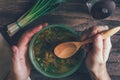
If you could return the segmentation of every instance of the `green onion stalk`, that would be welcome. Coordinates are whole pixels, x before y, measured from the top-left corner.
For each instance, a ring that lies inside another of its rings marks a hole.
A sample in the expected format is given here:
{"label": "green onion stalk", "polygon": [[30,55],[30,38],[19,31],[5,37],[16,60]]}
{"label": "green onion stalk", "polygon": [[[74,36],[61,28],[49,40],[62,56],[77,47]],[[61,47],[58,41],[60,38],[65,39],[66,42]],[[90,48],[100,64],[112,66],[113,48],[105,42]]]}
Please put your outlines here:
{"label": "green onion stalk", "polygon": [[10,37],[12,36],[18,31],[29,24],[35,20],[39,17],[44,15],[48,13],[59,6],[60,3],[65,2],[65,0],[38,0],[35,5],[24,14],[15,22],[8,25],[7,27],[8,31],[7,31]]}

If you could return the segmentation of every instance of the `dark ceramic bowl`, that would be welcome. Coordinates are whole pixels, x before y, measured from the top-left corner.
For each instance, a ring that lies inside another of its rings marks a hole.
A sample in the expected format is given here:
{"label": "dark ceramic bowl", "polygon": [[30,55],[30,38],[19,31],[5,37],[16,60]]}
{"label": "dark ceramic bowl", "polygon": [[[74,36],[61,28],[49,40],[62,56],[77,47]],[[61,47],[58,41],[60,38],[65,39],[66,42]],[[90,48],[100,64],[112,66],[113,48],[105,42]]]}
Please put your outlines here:
{"label": "dark ceramic bowl", "polygon": [[73,29],[69,27],[62,25],[51,25],[47,27],[38,32],[32,39],[30,43],[29,52],[29,56],[32,63],[36,70],[42,74],[47,77],[54,78],[61,78],[66,77],[74,73],[80,66],[84,56],[84,50],[82,49],[79,50],[76,54],[71,57],[66,59],[62,59],[55,56],[54,51],[55,46],[59,44],[60,43],[67,41],[79,41],[80,37],[77,32]]}

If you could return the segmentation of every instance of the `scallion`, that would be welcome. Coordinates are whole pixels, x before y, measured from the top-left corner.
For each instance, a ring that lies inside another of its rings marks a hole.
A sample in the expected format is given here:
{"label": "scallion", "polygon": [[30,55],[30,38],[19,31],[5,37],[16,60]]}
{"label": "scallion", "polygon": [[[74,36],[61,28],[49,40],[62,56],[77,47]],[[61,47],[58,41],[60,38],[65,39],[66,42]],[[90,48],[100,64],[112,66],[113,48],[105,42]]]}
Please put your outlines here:
{"label": "scallion", "polygon": [[38,0],[34,6],[19,18],[16,22],[12,23],[7,26],[8,30],[9,37],[10,36],[12,36],[18,31],[22,28],[26,26],[35,20],[39,17],[44,15],[48,13],[52,10],[59,6],[60,3],[65,2],[65,0]]}

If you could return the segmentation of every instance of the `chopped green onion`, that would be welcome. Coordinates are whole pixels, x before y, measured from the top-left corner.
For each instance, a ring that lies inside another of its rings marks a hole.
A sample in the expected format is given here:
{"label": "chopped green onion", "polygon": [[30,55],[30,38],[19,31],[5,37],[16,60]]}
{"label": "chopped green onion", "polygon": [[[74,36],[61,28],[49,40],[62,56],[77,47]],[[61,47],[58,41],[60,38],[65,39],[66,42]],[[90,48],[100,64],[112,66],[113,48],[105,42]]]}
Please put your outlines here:
{"label": "chopped green onion", "polygon": [[67,1],[65,0],[38,0],[34,6],[24,14],[15,22],[11,24],[10,24],[7,26],[8,30],[9,37],[10,36],[12,36],[18,31],[22,28],[26,26],[35,20],[39,17],[44,15],[48,13],[58,7],[60,3]]}

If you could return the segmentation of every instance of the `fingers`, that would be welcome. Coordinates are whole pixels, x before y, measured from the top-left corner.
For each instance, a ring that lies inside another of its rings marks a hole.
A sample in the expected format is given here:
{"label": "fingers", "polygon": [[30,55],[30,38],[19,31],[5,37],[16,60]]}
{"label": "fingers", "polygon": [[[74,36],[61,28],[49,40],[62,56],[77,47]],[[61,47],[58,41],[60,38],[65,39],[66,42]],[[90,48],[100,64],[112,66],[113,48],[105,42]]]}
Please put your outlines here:
{"label": "fingers", "polygon": [[94,36],[94,35],[106,30],[110,29],[109,28],[108,26],[104,25],[105,26],[100,26],[92,27],[92,30],[90,35],[88,36]]}
{"label": "fingers", "polygon": [[24,47],[22,46],[27,46],[27,45],[31,39],[33,35],[42,29],[42,25],[38,25],[40,26],[36,27],[30,31],[29,31],[24,34],[23,35],[20,40],[18,44],[19,48],[20,46]]}
{"label": "fingers", "polygon": [[[82,32],[81,37],[81,41],[82,41],[88,38],[93,37],[97,34],[103,31],[108,29],[108,26],[94,26],[96,27],[92,27]],[[88,52],[89,50],[93,50],[93,44],[89,44],[84,46],[83,46],[86,51]]]}
{"label": "fingers", "polygon": [[103,40],[101,35],[99,33],[97,36],[96,34],[93,44],[94,48],[93,46],[93,54],[100,56],[102,56],[103,48]]}
{"label": "fingers", "polygon": [[103,42],[104,46],[103,44],[103,55],[106,59],[107,60],[109,56],[110,51],[112,46],[111,41],[109,36],[108,38],[104,39]]}
{"label": "fingers", "polygon": [[[106,30],[108,30],[108,26],[97,26],[92,28],[92,31],[91,33],[90,36],[93,36],[96,35],[94,40],[93,47],[94,49],[93,49],[94,53],[96,53],[98,55],[102,56],[102,53],[103,53],[103,48],[105,48],[103,47],[105,44],[103,42],[102,36],[99,33]],[[97,35],[96,35],[97,34]]]}
{"label": "fingers", "polygon": [[34,34],[38,32],[43,28],[41,27],[48,26],[48,23],[44,23],[44,24],[38,26],[27,32],[23,34],[23,35],[19,41],[18,43],[18,47],[23,46],[21,47],[26,46],[27,46],[27,45],[31,39]]}
{"label": "fingers", "polygon": [[81,41],[85,40],[86,39],[95,35],[96,34],[101,32],[105,30],[108,30],[108,26],[104,25],[105,26],[98,26],[92,27],[82,32],[81,37]]}
{"label": "fingers", "polygon": [[18,46],[12,46],[13,55],[12,59],[15,61],[19,61],[19,51],[17,47]]}

